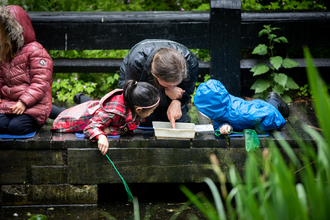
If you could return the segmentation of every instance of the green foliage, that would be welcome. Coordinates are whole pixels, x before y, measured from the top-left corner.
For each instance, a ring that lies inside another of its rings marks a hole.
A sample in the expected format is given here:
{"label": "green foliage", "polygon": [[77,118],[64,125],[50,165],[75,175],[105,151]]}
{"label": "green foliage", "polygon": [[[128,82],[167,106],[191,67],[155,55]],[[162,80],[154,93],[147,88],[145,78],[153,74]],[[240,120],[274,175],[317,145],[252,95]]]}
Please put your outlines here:
{"label": "green foliage", "polygon": [[241,0],[241,6],[242,10],[298,10],[323,9],[323,10],[327,9],[324,5],[324,1],[322,0],[316,0],[318,1],[310,0],[275,0],[268,2],[263,3],[263,0]]}
{"label": "green foliage", "polygon": [[78,78],[78,74],[77,73],[75,74],[56,74],[56,76],[52,85],[52,89],[53,103],[55,100],[55,96],[60,102],[73,103],[73,96],[78,93],[82,93],[87,94],[90,96],[92,92],[96,89],[97,83],[91,82],[84,82],[83,80],[79,80]]}
{"label": "green foliage", "polygon": [[257,76],[262,75],[268,73],[266,78],[260,78],[256,80],[250,89],[255,90],[255,97],[265,99],[270,91],[274,91],[280,95],[286,102],[291,102],[291,99],[289,95],[290,90],[294,90],[299,88],[299,87],[292,78],[283,73],[279,73],[274,71],[279,71],[280,67],[288,68],[292,68],[297,67],[298,63],[288,58],[283,58],[280,56],[274,56],[274,43],[288,43],[287,39],[284,36],[278,37],[273,32],[280,29],[276,27],[273,28],[269,25],[264,25],[264,29],[259,32],[259,37],[265,35],[267,36],[270,45],[260,44],[254,48],[252,54],[257,54],[262,56],[267,55],[269,56],[270,65],[263,63],[258,64],[253,67],[250,71],[254,73],[253,76]]}
{"label": "green foliage", "polygon": [[53,102],[58,102],[73,103],[73,96],[78,93],[83,93],[93,98],[99,99],[109,92],[118,87],[119,73],[93,73],[89,74],[77,73],[73,74],[69,73],[54,73],[54,79],[52,87]]}
{"label": "green foliage", "polygon": [[[243,180],[232,165],[225,174],[221,169],[215,155],[211,155],[211,167],[218,177],[220,184],[221,194],[214,188],[209,180],[205,180],[211,190],[214,200],[214,204],[210,202],[200,193],[196,195],[193,194],[185,187],[180,188],[189,199],[188,203],[193,203],[201,210],[208,219],[302,219],[327,219],[330,214],[330,171],[330,122],[330,101],[326,86],[314,66],[309,51],[305,47],[304,51],[308,66],[307,71],[309,83],[315,97],[315,109],[322,132],[323,136],[305,124],[302,128],[309,134],[316,143],[316,149],[307,143],[301,142],[299,137],[295,137],[300,148],[294,151],[285,140],[277,140],[283,150],[282,154],[275,144],[271,142],[270,146],[262,151],[248,153]],[[223,215],[222,200],[218,201],[220,195],[226,205],[227,215]],[[226,175],[233,188],[228,192],[226,185]],[[275,131],[274,136],[279,139],[279,134]],[[283,153],[290,163],[284,160]]]}

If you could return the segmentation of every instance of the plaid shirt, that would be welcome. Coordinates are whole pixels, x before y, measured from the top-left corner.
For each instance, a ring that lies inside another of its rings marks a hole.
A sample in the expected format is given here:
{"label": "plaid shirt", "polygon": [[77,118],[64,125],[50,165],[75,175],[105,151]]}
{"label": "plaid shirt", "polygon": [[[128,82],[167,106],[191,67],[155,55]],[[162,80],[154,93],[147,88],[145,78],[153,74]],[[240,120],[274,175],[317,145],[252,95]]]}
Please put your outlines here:
{"label": "plaid shirt", "polygon": [[138,116],[134,121],[132,117],[132,113],[130,109],[126,108],[124,101],[122,89],[116,89],[106,95],[99,101],[89,101],[68,109],[64,111],[54,120],[52,129],[50,130],[57,132],[79,132],[83,131],[88,138],[93,141],[97,140],[100,134],[106,135],[103,131],[105,127],[110,127],[110,135],[124,134],[130,130],[136,129],[140,123]]}

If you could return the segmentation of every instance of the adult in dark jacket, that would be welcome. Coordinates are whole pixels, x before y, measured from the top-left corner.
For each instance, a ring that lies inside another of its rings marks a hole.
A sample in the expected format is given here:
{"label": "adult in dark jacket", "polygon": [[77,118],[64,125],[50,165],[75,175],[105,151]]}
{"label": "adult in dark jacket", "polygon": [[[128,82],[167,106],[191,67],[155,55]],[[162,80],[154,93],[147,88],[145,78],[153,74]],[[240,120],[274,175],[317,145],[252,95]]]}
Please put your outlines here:
{"label": "adult in dark jacket", "polygon": [[0,97],[0,133],[7,134],[5,133],[20,135],[29,133],[34,131],[45,122],[49,115],[52,107],[52,80],[53,64],[52,60],[42,45],[37,42],[34,30],[29,16],[20,6],[9,6],[5,7],[0,7]]}
{"label": "adult in dark jacket", "polygon": [[154,85],[158,88],[161,99],[159,105],[152,115],[146,118],[146,121],[140,125],[143,126],[152,127],[152,121],[170,121],[175,129],[175,122],[190,122],[190,118],[187,114],[189,109],[187,104],[191,101],[191,96],[194,92],[195,86],[197,79],[198,67],[198,63],[197,59],[189,49],[183,45],[173,41],[160,39],[147,39],[138,43],[132,47],[129,53],[124,59],[120,68],[119,85],[122,89],[126,81],[132,79],[137,81],[148,82]]}

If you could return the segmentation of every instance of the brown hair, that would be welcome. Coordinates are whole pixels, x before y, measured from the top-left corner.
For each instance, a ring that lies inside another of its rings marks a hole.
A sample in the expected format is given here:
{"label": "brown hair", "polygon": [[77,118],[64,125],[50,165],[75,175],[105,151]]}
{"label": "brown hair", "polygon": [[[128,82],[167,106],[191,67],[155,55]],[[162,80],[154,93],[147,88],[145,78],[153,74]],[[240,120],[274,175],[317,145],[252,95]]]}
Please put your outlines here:
{"label": "brown hair", "polygon": [[13,52],[15,47],[14,43],[12,41],[11,37],[10,37],[6,28],[4,24],[0,20],[0,61],[5,62],[10,61],[15,58],[15,53]]}
{"label": "brown hair", "polygon": [[[158,51],[154,54],[153,60],[151,64],[151,71],[152,75],[156,78],[158,78],[166,82],[176,82],[182,79],[182,80],[187,78],[187,72],[186,61],[182,54],[176,50],[172,48],[163,48]],[[156,85],[158,84],[156,79],[155,81]]]}

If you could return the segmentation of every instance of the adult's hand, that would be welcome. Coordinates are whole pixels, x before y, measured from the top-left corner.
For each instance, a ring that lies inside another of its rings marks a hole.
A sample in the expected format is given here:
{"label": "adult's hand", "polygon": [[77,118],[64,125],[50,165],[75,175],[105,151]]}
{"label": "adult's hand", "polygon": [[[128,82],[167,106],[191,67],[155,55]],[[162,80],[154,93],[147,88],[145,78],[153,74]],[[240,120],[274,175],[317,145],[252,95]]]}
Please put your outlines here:
{"label": "adult's hand", "polygon": [[19,115],[23,114],[26,108],[25,104],[23,104],[20,100],[12,107],[11,108],[13,112],[13,114],[15,114]]}
{"label": "adult's hand", "polygon": [[223,124],[225,125],[221,126],[220,131],[221,134],[229,134],[229,130],[230,132],[232,130],[232,126],[231,126],[227,124]]}
{"label": "adult's hand", "polygon": [[170,98],[173,100],[176,100],[182,98],[183,93],[184,95],[185,90],[184,90],[179,87],[176,86],[171,90],[167,88],[165,88],[165,94]]}
{"label": "adult's hand", "polygon": [[167,116],[172,125],[173,129],[176,129],[175,122],[177,119],[181,118],[182,114],[181,107],[181,102],[177,100],[173,100],[169,106],[167,112]]}
{"label": "adult's hand", "polygon": [[108,150],[109,146],[109,144],[106,136],[104,135],[99,135],[98,138],[98,147],[102,154],[105,155]]}

